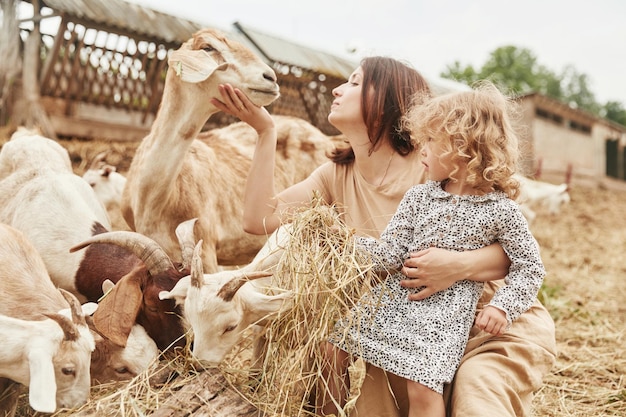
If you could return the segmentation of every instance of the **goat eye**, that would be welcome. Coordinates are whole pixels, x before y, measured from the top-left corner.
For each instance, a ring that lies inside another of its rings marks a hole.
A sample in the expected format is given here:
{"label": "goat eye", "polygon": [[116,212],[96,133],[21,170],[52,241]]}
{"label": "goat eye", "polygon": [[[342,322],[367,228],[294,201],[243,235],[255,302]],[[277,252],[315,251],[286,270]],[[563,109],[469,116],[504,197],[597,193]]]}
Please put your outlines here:
{"label": "goat eye", "polygon": [[63,368],[62,369],[62,373],[67,376],[75,376],[75,369],[72,367],[65,367]]}
{"label": "goat eye", "polygon": [[237,327],[237,325],[231,325],[227,327],[226,327],[224,331],[224,334],[232,331],[236,329]]}
{"label": "goat eye", "polygon": [[210,53],[216,50],[213,47],[209,45],[207,46],[205,46],[201,49],[204,51],[208,53]]}
{"label": "goat eye", "polygon": [[127,367],[121,367],[114,370],[119,374],[124,374],[129,373],[129,371]]}

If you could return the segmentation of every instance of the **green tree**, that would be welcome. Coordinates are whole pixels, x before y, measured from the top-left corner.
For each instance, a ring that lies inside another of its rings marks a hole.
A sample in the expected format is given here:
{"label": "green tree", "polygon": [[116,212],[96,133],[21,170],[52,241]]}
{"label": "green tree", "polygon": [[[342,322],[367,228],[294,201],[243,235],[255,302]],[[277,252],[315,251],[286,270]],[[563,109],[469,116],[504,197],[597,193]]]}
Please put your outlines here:
{"label": "green tree", "polygon": [[623,104],[619,102],[615,101],[608,101],[601,110],[601,116],[625,126],[626,126],[626,110]]}
{"label": "green tree", "polygon": [[595,96],[589,87],[589,80],[587,75],[579,73],[573,66],[566,66],[561,75],[561,85],[563,89],[563,94],[560,98],[561,100],[577,107],[599,115],[602,107],[601,105],[597,103]]}
{"label": "green tree", "polygon": [[614,102],[609,102],[603,105],[597,102],[594,94],[589,87],[589,79],[587,75],[579,72],[572,66],[567,66],[558,74],[539,63],[536,56],[529,49],[512,46],[504,46],[498,48],[491,53],[489,58],[480,69],[475,69],[471,65],[463,66],[458,60],[447,66],[446,70],[439,75],[445,78],[451,79],[471,85],[477,81],[485,79],[493,82],[500,88],[510,94],[525,94],[533,92],[537,92],[621,124],[626,126],[626,111],[620,103]]}
{"label": "green tree", "polygon": [[481,79],[480,75],[477,73],[471,65],[465,66],[467,67],[462,67],[460,61],[456,61],[447,67],[447,73],[441,74],[445,78],[452,79],[466,84],[471,85],[475,82]]}

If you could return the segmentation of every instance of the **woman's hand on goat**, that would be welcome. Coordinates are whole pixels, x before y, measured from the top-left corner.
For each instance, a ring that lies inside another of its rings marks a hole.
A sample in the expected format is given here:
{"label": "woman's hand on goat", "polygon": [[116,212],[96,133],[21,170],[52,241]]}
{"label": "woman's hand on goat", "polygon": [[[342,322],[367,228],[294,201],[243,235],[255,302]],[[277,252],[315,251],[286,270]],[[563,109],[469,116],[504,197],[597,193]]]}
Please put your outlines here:
{"label": "woman's hand on goat", "polygon": [[238,118],[242,121],[248,124],[260,135],[266,131],[275,128],[274,122],[268,111],[263,107],[258,106],[251,102],[247,96],[239,89],[229,84],[221,84],[218,86],[221,96],[221,100],[214,98],[211,99],[212,104],[217,108],[222,111]]}

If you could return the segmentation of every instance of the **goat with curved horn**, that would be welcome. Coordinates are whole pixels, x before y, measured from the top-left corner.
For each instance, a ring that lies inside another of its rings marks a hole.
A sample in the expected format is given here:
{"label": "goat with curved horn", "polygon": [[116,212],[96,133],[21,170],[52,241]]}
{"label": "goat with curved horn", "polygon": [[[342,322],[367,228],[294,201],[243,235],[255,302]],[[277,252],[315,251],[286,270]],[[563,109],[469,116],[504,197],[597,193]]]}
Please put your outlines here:
{"label": "goat with curved horn", "polygon": [[113,244],[128,251],[138,258],[137,265],[118,280],[99,302],[99,306],[93,317],[94,325],[98,331],[119,346],[125,346],[134,323],[141,325],[162,351],[174,346],[185,346],[184,327],[181,321],[181,308],[172,301],[159,299],[159,292],[171,290],[181,278],[188,275],[192,256],[189,253],[194,237],[193,230],[195,218],[180,224],[176,231],[185,258],[181,263],[173,262],[166,252],[157,242],[137,232],[125,231],[114,231],[97,234],[72,247],[69,251],[76,251],[95,244]]}
{"label": "goat with curved horn", "polygon": [[160,245],[153,240],[139,233],[127,231],[112,231],[98,234],[70,248],[70,252],[74,252],[96,243],[102,243],[115,244],[128,250],[141,259],[150,273],[154,275],[170,269],[175,268],[170,258]]}
{"label": "goat with curved horn", "polygon": [[183,314],[193,331],[194,338],[193,355],[199,360],[214,364],[221,362],[224,357],[241,338],[244,330],[252,325],[262,323],[287,306],[293,294],[288,291],[281,291],[274,288],[270,291],[272,270],[280,259],[284,246],[285,239],[289,238],[288,228],[280,228],[267,242],[252,262],[245,267],[238,270],[227,270],[210,274],[203,274],[202,249],[202,240],[199,241],[194,250],[191,263],[191,275],[181,279],[171,291],[163,291],[158,295],[162,299],[171,299],[183,307]]}

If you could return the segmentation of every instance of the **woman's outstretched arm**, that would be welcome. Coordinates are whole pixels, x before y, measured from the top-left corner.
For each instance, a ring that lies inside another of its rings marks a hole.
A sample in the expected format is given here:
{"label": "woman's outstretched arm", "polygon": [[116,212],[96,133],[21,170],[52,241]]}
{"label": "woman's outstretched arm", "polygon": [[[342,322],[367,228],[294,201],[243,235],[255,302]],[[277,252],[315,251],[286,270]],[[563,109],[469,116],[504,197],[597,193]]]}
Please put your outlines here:
{"label": "woman's outstretched arm", "polygon": [[243,228],[248,233],[261,235],[271,233],[285,221],[290,211],[305,204],[310,203],[315,184],[312,180],[306,179],[276,194],[274,181],[275,159],[277,140],[277,133],[274,120],[264,107],[255,106],[242,91],[234,88],[228,84],[218,86],[223,100],[212,99],[213,104],[225,113],[232,115],[247,123],[256,131],[258,136],[246,183],[244,195]]}

